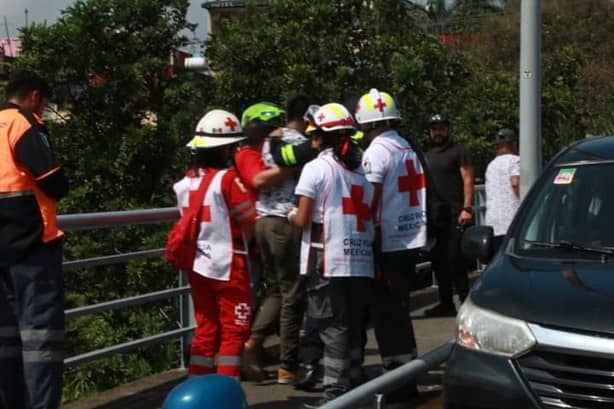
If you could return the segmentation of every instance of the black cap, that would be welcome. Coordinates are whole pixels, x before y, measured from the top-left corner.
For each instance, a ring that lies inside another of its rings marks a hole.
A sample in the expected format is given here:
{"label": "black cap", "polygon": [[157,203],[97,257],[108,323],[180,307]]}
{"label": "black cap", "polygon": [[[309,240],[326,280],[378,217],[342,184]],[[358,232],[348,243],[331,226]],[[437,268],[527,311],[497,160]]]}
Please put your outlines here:
{"label": "black cap", "polygon": [[450,123],[448,117],[444,114],[436,114],[432,115],[429,121],[430,126],[438,124],[448,125],[449,127]]}
{"label": "black cap", "polygon": [[512,129],[506,128],[502,128],[496,133],[495,137],[495,141],[497,144],[514,142],[517,141],[517,137],[515,133]]}

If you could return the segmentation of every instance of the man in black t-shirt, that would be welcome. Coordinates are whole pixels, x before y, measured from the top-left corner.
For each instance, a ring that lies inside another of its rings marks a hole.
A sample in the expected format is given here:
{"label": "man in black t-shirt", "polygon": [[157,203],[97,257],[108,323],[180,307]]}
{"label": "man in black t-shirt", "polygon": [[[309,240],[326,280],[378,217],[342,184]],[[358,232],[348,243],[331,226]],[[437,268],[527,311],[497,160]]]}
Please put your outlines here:
{"label": "man in black t-shirt", "polygon": [[463,230],[473,222],[474,171],[470,152],[464,145],[454,142],[450,135],[450,125],[448,120],[444,115],[436,114],[431,117],[430,122],[429,140],[431,148],[426,154],[427,160],[436,189],[441,198],[446,201],[450,208],[449,221],[434,231],[437,242],[431,253],[432,265],[438,282],[440,301],[438,305],[425,311],[426,316],[453,316],[457,314],[453,301],[453,283],[461,301],[466,298],[469,288],[467,273],[464,267],[464,262],[460,247]]}

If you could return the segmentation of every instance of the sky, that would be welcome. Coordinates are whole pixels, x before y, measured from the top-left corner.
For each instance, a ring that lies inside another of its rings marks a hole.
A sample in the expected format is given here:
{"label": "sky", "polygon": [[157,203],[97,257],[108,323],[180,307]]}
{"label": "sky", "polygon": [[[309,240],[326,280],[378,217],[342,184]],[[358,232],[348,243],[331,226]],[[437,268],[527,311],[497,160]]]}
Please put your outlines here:
{"label": "sky", "polygon": [[[73,0],[0,0],[0,16],[3,18],[0,21],[0,37],[6,37],[6,30],[4,22],[4,16],[7,19],[10,36],[17,36],[19,28],[25,25],[25,15],[24,10],[28,8],[28,22],[42,22],[46,20],[49,23],[53,23],[60,16],[60,11],[73,3]],[[206,36],[206,26],[207,14],[206,10],[201,7],[203,0],[192,1],[188,12],[188,21],[198,24],[195,34],[199,39],[203,40]],[[192,33],[186,33],[187,37],[192,37]]]}

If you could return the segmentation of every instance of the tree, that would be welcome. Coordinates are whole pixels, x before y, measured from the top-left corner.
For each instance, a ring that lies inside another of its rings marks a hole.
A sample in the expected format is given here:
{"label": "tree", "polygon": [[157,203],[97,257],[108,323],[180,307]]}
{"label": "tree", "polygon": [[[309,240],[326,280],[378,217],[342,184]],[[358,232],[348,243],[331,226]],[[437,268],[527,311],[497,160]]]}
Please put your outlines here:
{"label": "tree", "polygon": [[[39,24],[28,27],[22,32],[23,52],[20,65],[38,71],[54,85],[63,120],[50,125],[53,142],[71,182],[72,192],[60,205],[63,213],[174,206],[171,185],[182,173],[188,161],[183,144],[206,107],[209,78],[197,74],[179,73],[169,76],[169,56],[187,40],[178,33],[193,26],[186,22],[187,0],[78,0],[63,12],[57,23],[50,25]],[[177,274],[160,261],[137,261],[127,265],[67,272],[66,279],[68,308],[152,291],[176,285]],[[170,300],[123,311],[89,316],[69,322],[67,344],[70,355],[175,328],[177,309]],[[68,400],[173,366],[177,366],[178,350],[176,342],[144,349],[137,354],[98,361],[66,372],[65,396]],[[74,233],[68,236],[66,259],[82,258],[163,246],[166,235],[165,227],[137,227],[128,229],[102,230],[89,234]]]}

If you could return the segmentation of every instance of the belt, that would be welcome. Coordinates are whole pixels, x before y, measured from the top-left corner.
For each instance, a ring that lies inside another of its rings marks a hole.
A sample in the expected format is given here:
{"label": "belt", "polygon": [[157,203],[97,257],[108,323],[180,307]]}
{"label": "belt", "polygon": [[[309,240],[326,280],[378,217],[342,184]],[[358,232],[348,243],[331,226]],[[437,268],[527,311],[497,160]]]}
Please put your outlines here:
{"label": "belt", "polygon": [[35,194],[31,191],[24,191],[20,192],[0,192],[0,199],[12,198],[26,196],[30,196]]}

